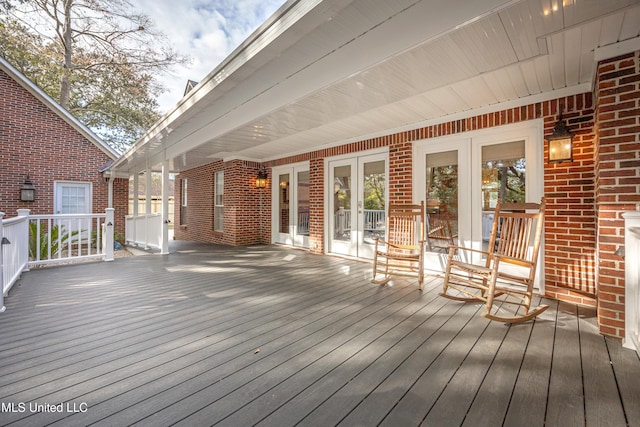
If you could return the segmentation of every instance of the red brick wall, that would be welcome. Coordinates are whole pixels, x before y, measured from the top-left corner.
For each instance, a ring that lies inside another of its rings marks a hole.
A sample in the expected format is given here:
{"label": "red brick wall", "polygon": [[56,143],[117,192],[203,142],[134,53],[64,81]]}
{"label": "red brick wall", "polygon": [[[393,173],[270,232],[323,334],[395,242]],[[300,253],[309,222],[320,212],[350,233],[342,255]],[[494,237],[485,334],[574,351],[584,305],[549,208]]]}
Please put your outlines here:
{"label": "red brick wall", "polygon": [[[84,137],[65,121],[43,104],[4,72],[0,71],[0,209],[8,217],[15,216],[17,209],[30,209],[32,214],[53,214],[53,203],[54,181],[59,180],[90,182],[93,187],[93,212],[103,212],[108,204],[108,185],[97,170],[112,159]],[[126,212],[127,188],[127,180],[118,179],[114,183],[114,199],[116,230],[124,234],[124,216]],[[21,202],[19,189],[28,174],[36,190],[36,198],[34,202]]]}
{"label": "red brick wall", "polygon": [[[270,193],[268,189],[255,189],[255,181],[258,171],[259,163],[234,160],[225,163],[219,161],[183,172],[177,176],[177,180],[188,179],[187,221],[185,225],[180,225],[180,209],[176,209],[174,237],[179,240],[190,240],[216,244],[243,245],[270,243]],[[214,197],[215,173],[224,170],[224,233],[213,231],[214,217]],[[175,200],[181,200],[181,185],[176,185]]]}
{"label": "red brick wall", "polygon": [[598,240],[599,274],[598,313],[601,331],[606,334],[624,337],[624,260],[614,252],[624,244],[624,222],[622,215],[625,211],[635,210],[640,201],[640,51],[631,54],[601,62],[598,67],[596,116],[598,128],[598,140],[595,157],[597,174],[596,193],[598,226],[599,232]]}
{"label": "red brick wall", "polygon": [[591,306],[595,305],[596,285],[596,253],[595,246],[596,234],[594,180],[594,148],[595,140],[593,100],[590,93],[554,101],[544,106],[541,112],[545,125],[545,135],[551,134],[561,109],[569,131],[574,135],[573,146],[573,162],[548,164],[548,147],[545,143],[545,162],[544,193],[547,200],[547,208],[545,226],[545,266],[546,294],[550,297]]}
{"label": "red brick wall", "polygon": [[314,159],[310,161],[310,203],[309,246],[311,251],[317,253],[324,253],[324,237],[325,233],[324,218],[324,193],[325,187],[324,182],[324,161],[321,159]]}
{"label": "red brick wall", "polygon": [[389,203],[412,203],[413,194],[412,193],[413,182],[412,167],[412,141],[408,132],[394,135],[389,148]]}
{"label": "red brick wall", "polygon": [[[182,172],[176,178],[176,184],[180,180],[187,179],[187,216],[186,221],[181,218],[181,209],[175,209],[175,219],[174,238],[178,240],[186,240],[210,243],[222,243],[222,233],[213,233],[213,208],[214,176],[217,171],[223,170],[223,164],[220,160],[197,168]],[[181,201],[181,185],[175,185],[175,201]],[[180,225],[183,221],[185,225]]]}

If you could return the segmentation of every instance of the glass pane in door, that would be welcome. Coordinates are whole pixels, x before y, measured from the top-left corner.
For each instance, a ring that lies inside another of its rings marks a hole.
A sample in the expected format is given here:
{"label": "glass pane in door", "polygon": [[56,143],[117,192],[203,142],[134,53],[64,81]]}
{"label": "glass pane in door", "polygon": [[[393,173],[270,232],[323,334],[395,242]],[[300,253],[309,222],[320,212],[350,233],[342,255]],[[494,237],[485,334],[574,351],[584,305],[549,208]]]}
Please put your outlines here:
{"label": "glass pane in door", "polygon": [[364,163],[363,172],[363,187],[362,192],[363,208],[363,239],[364,243],[374,244],[373,238],[378,237],[384,237],[386,221],[385,215],[386,203],[385,197],[386,191],[385,160],[381,160]]}
{"label": "glass pane in door", "polygon": [[334,182],[333,190],[334,204],[333,202],[334,210],[333,220],[334,222],[334,240],[351,241],[351,165],[339,166],[334,168]]}
{"label": "glass pane in door", "polygon": [[289,196],[290,176],[287,172],[286,174],[280,174],[278,179],[279,191],[278,201],[279,219],[279,233],[289,233],[290,218],[289,203]]}
{"label": "glass pane in door", "polygon": [[309,234],[309,209],[310,205],[309,200],[309,171],[302,171],[297,173],[297,235],[308,236]]}
{"label": "glass pane in door", "polygon": [[426,154],[427,224],[428,250],[446,252],[449,244],[457,244],[458,226],[458,152],[455,150],[444,152]]}
{"label": "glass pane in door", "polygon": [[526,202],[525,181],[526,175],[525,142],[521,141],[506,143],[490,145],[482,147],[482,184],[481,188],[482,194],[482,231],[483,249],[487,250],[493,219],[493,214],[498,198],[505,202]]}

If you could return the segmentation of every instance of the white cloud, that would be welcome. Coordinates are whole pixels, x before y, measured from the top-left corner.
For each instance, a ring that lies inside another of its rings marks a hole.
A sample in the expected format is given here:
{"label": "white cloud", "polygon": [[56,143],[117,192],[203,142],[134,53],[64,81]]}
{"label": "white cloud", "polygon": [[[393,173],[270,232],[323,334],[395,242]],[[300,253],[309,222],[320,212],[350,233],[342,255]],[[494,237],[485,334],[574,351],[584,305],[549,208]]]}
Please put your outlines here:
{"label": "white cloud", "polygon": [[160,110],[165,112],[175,105],[183,95],[187,80],[200,81],[220,63],[227,55],[241,43],[260,25],[286,1],[283,0],[131,0],[134,9],[151,17],[156,24],[156,28],[166,34],[172,43],[174,49],[192,59],[191,63],[185,66],[175,66],[171,72],[157,77],[168,90],[159,98]]}

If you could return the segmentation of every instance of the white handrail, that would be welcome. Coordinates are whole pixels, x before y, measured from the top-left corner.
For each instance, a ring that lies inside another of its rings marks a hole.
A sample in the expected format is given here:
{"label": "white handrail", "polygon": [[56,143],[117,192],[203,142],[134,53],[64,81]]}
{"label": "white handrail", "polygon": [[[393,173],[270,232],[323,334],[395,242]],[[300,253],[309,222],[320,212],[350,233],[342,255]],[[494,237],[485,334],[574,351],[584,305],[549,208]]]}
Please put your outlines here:
{"label": "white handrail", "polygon": [[26,237],[28,234],[28,210],[18,210],[19,216],[3,220],[4,214],[0,212],[0,241],[2,241],[0,253],[0,276],[1,284],[0,311],[4,310],[3,297],[7,295],[10,290],[19,278],[22,272],[28,269],[28,240]]}
{"label": "white handrail", "polygon": [[107,208],[104,214],[77,214],[31,215],[29,209],[19,209],[17,217],[4,219],[4,213],[0,212],[0,292],[0,312],[5,311],[4,298],[23,272],[35,265],[65,262],[84,259],[102,258],[106,261],[112,261],[114,257],[113,245],[114,221],[114,208]]}
{"label": "white handrail", "polygon": [[161,213],[146,214],[135,216],[125,216],[125,235],[126,241],[130,244],[134,244],[146,248],[152,248],[161,249],[162,235],[162,229],[163,225]]}
{"label": "white handrail", "polygon": [[107,213],[103,214],[71,214],[29,215],[30,251],[30,266],[55,263],[67,262],[71,260],[77,260],[97,258],[106,258],[105,247],[102,240],[103,227],[106,223]]}

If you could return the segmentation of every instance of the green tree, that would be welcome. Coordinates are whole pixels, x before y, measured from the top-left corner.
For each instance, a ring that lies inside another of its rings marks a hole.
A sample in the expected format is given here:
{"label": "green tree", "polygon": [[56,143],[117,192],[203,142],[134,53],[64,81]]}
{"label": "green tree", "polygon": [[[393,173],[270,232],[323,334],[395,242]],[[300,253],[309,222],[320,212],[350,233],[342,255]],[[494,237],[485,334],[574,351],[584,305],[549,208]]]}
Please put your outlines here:
{"label": "green tree", "polygon": [[364,182],[364,192],[365,196],[364,203],[364,208],[368,210],[385,210],[385,173],[376,173],[365,176]]}
{"label": "green tree", "polygon": [[156,121],[159,115],[156,99],[163,89],[153,78],[154,73],[168,70],[173,64],[184,63],[189,60],[173,51],[165,35],[155,30],[149,16],[134,12],[128,0],[0,0],[0,54],[118,151],[122,151]]}

